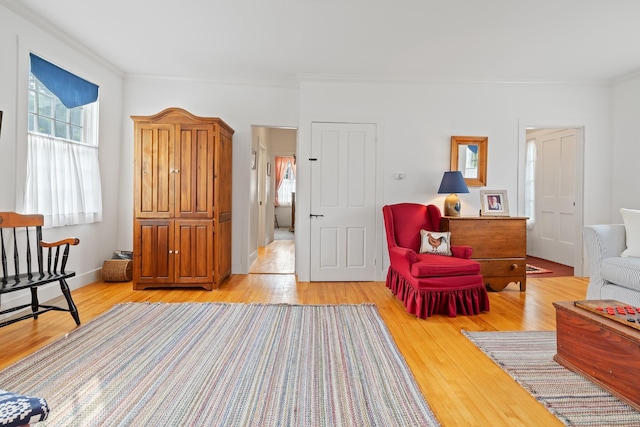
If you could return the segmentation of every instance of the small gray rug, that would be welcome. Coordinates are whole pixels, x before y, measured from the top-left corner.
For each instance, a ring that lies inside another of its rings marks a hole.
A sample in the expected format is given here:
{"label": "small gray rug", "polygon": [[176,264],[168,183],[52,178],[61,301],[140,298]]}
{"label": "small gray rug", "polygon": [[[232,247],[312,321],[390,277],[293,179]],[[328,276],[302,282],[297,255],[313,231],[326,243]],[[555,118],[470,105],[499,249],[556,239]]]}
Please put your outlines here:
{"label": "small gray rug", "polygon": [[475,332],[461,331],[464,335],[529,392],[566,426],[615,426],[636,427],[640,426],[640,413],[633,408],[581,376],[563,367],[553,360],[556,350],[556,331],[492,332]]}
{"label": "small gray rug", "polygon": [[288,227],[286,228],[276,228],[274,231],[274,240],[294,240],[294,233],[290,231]]}

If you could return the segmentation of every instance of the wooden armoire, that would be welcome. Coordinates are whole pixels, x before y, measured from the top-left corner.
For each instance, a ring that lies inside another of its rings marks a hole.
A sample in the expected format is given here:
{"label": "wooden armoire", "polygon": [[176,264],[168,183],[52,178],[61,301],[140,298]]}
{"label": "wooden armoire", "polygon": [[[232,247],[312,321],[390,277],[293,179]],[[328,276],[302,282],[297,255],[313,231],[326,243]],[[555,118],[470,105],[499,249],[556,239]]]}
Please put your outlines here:
{"label": "wooden armoire", "polygon": [[132,116],[134,124],[134,210],[133,289],[176,287],[200,287],[211,290],[220,286],[221,281],[231,274],[232,136],[235,131],[219,118],[198,117],[180,108],[169,108],[153,116]]}

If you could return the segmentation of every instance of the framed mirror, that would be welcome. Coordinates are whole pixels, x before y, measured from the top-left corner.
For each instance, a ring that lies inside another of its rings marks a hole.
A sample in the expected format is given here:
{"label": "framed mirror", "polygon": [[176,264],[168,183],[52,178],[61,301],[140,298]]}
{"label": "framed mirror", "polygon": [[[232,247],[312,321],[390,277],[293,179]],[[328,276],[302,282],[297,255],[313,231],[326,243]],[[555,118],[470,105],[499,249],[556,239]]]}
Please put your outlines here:
{"label": "framed mirror", "polygon": [[451,158],[450,171],[461,171],[467,185],[475,187],[486,186],[487,161],[488,137],[478,136],[451,136]]}

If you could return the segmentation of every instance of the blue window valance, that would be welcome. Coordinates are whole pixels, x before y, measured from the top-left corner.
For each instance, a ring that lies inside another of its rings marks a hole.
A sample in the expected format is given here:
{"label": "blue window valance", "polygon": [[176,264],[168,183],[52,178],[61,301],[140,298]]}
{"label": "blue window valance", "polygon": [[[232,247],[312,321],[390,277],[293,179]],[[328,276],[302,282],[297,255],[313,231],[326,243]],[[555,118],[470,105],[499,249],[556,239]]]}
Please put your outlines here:
{"label": "blue window valance", "polygon": [[467,145],[468,148],[472,153],[477,154],[478,152],[478,145]]}
{"label": "blue window valance", "polygon": [[54,94],[58,97],[63,104],[69,109],[95,102],[98,97],[98,86],[79,77],[43,59],[32,53],[30,53],[31,70],[32,74]]}

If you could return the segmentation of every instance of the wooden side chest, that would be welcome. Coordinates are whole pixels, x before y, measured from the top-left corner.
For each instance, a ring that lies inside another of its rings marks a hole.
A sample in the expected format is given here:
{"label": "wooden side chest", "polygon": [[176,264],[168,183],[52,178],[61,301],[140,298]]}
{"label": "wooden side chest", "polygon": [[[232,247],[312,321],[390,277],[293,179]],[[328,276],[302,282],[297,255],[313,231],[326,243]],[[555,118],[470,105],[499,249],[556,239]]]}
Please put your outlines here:
{"label": "wooden side chest", "polygon": [[510,283],[519,283],[520,291],[526,291],[526,217],[443,217],[441,221],[441,230],[451,232],[451,245],[455,246],[464,245],[472,247],[472,258],[480,263],[483,277],[486,285],[493,291],[500,291]]}
{"label": "wooden side chest", "polygon": [[620,317],[637,317],[632,315],[618,316],[618,321],[612,319],[617,316],[599,314],[575,305],[624,307],[626,304],[611,300],[592,300],[579,302],[565,301],[552,302],[556,312],[557,340],[557,353],[554,357],[555,361],[567,368],[585,377],[637,409],[640,410],[640,352],[640,330],[621,322]]}

